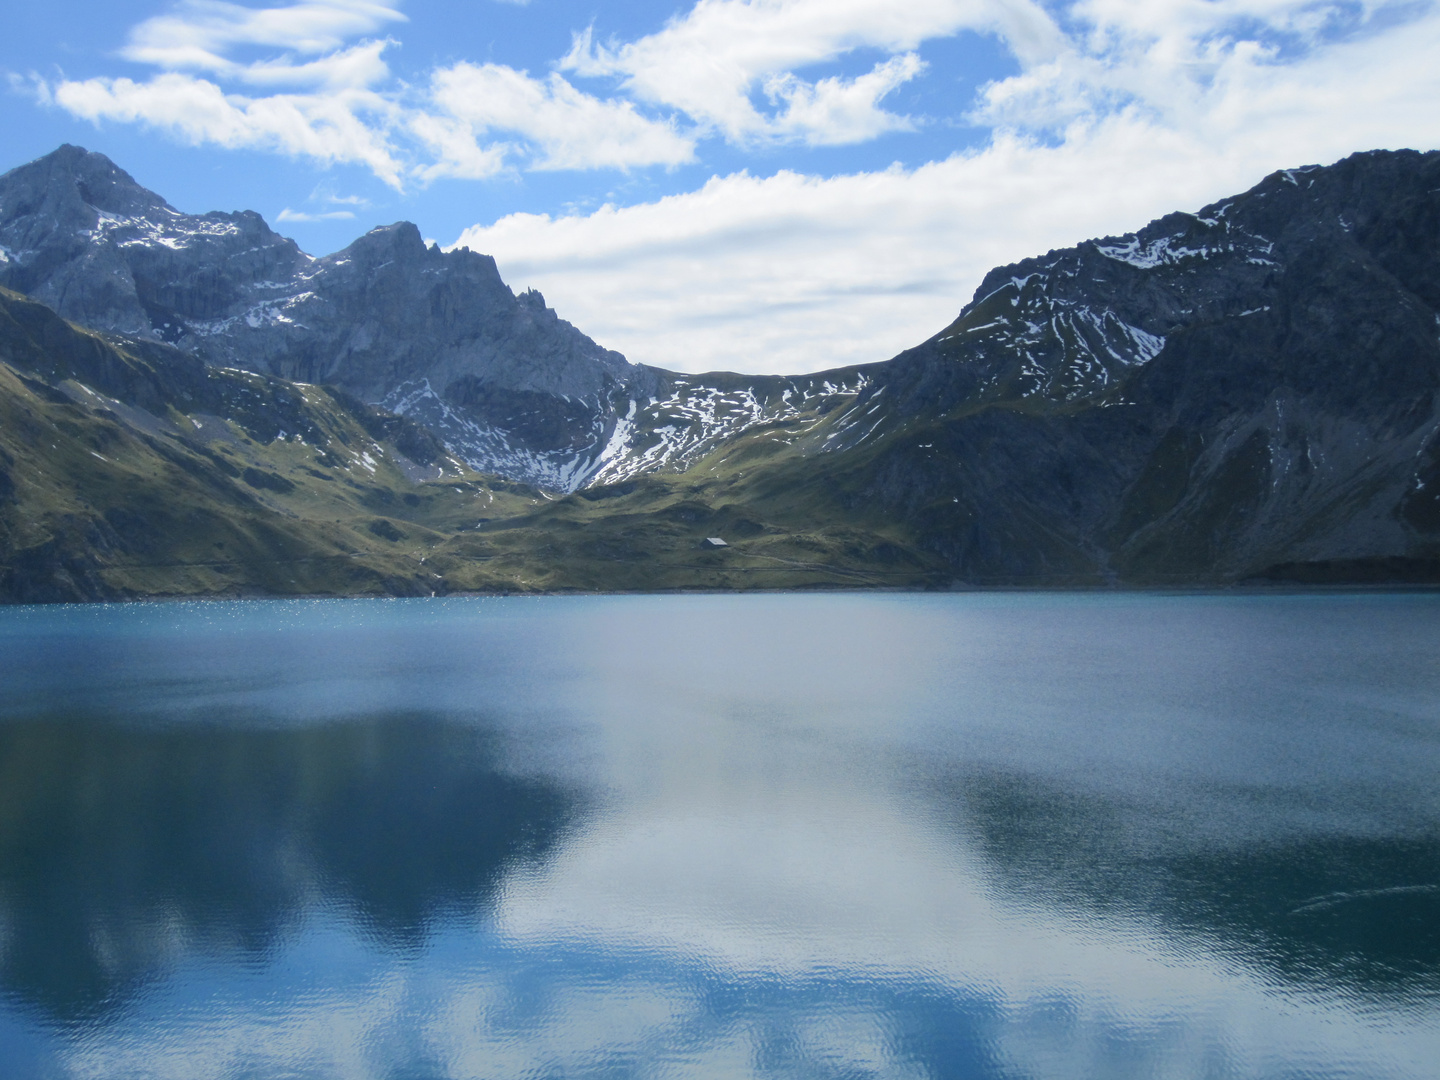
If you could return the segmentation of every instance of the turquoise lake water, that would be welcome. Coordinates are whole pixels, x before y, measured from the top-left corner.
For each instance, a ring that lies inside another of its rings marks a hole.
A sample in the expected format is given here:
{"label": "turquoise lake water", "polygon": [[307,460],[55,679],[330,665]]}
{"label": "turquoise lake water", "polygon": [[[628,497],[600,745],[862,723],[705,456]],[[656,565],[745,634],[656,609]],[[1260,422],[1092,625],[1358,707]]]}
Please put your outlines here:
{"label": "turquoise lake water", "polygon": [[883,594],[208,603],[0,609],[0,1076],[8,1078],[509,1078],[514,1077],[1435,1078],[1440,1060],[1440,595]]}

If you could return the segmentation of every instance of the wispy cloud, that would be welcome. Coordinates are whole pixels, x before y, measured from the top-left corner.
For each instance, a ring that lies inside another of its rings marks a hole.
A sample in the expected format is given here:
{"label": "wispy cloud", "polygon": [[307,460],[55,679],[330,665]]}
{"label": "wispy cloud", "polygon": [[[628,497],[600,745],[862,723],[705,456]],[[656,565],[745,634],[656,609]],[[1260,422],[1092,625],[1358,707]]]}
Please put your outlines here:
{"label": "wispy cloud", "polygon": [[[538,77],[499,63],[452,62],[412,87],[393,77],[384,57],[393,40],[374,36],[407,20],[396,0],[308,0],[257,9],[217,0],[183,0],[174,10],[136,25],[120,54],[160,70],[149,80],[99,78],[39,84],[41,96],[90,121],[145,123],[193,143],[264,148],[332,163],[362,163],[393,187],[443,176],[481,178],[512,170],[625,169],[692,162],[702,139],[715,136],[742,148],[765,144],[846,145],[917,127],[924,119],[887,109],[886,99],[927,70],[917,50],[927,41],[967,31],[996,36],[1019,62],[1020,73],[985,87],[967,120],[998,130],[1061,138],[1067,129],[1131,109],[1178,126],[1202,121],[1216,101],[1263,66],[1290,68],[1314,52],[1424,16],[1431,5],[1403,7],[1381,0],[1081,0],[1044,6],[1036,0],[702,0],[655,32],[628,42],[598,42],[584,29],[552,72]],[[807,69],[848,58],[860,49],[888,54],[861,75],[807,76]],[[611,81],[613,94],[584,91],[563,75]]]}
{"label": "wispy cloud", "polygon": [[406,172],[387,134],[400,111],[389,98],[371,91],[355,89],[319,94],[279,94],[261,97],[227,94],[217,83],[176,72],[166,72],[143,83],[124,78],[60,82],[48,91],[56,103],[74,115],[87,120],[140,123],[163,130],[193,145],[209,143],[228,148],[257,148],[311,158],[325,164],[358,163],[367,166],[380,180],[399,188]]}
{"label": "wispy cloud", "polygon": [[849,80],[833,77],[807,82],[788,72],[772,76],[765,81],[764,90],[771,103],[785,106],[770,122],[770,129],[778,137],[794,137],[810,145],[842,145],[868,141],[888,131],[913,129],[915,125],[910,118],[885,111],[878,106],[880,100],[924,70],[925,65],[915,53],[907,53],[875,66],[868,74]]}
{"label": "wispy cloud", "polygon": [[1322,52],[1347,42],[1360,44],[1379,32],[1400,60],[1413,52],[1393,20],[1409,25],[1433,15],[1433,4],[1409,5],[1365,0],[1344,3],[1309,0],[1176,0],[1162,4],[1136,0],[1078,0],[1066,11],[1072,29],[1063,47],[1042,62],[1022,65],[1020,74],[986,86],[971,119],[978,124],[1037,132],[1056,132],[1075,122],[1091,122],[1122,110],[1140,111],[1164,123],[1183,126],[1217,116],[1216,103],[1242,104],[1235,90],[1268,71],[1297,79]]}
{"label": "wispy cloud", "polygon": [[280,223],[294,222],[299,223],[306,223],[331,220],[350,220],[355,218],[355,212],[345,210],[315,213],[302,211],[296,211],[286,206],[276,217],[276,221]]}
{"label": "wispy cloud", "polygon": [[338,53],[354,37],[375,33],[389,23],[405,21],[405,17],[396,7],[367,0],[305,0],[282,7],[252,8],[216,0],[184,0],[172,12],[145,20],[132,30],[121,55],[131,60],[169,70],[201,71],[245,79],[254,65],[240,65],[225,55],[238,46],[267,46],[303,56]]}

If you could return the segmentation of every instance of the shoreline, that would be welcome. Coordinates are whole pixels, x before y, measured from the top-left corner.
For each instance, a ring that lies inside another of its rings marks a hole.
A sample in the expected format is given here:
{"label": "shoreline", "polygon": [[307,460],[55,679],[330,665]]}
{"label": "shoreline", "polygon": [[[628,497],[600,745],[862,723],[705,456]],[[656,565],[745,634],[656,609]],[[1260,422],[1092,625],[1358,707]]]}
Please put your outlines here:
{"label": "shoreline", "polygon": [[293,594],[271,593],[160,595],[102,599],[37,602],[0,601],[0,611],[27,608],[43,608],[198,603],[401,601],[518,598],[717,596],[772,596],[832,594],[942,595],[975,594],[1036,595],[1049,594],[1215,596],[1257,595],[1418,594],[1440,593],[1440,582],[1272,583],[1247,581],[1230,584],[1135,584],[1101,585],[1069,584],[1032,585],[960,583],[944,587],[864,586],[820,585],[785,589],[743,589],[697,588],[609,590],[456,590],[427,596],[394,594]]}

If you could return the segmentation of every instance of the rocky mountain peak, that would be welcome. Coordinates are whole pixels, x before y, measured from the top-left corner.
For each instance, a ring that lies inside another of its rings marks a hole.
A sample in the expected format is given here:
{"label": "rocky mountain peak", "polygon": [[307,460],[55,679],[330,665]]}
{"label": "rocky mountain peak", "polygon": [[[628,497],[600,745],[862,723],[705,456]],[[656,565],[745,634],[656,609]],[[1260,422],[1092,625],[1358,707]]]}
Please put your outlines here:
{"label": "rocky mountain peak", "polygon": [[377,227],[356,240],[343,253],[358,262],[371,265],[392,261],[407,263],[418,263],[432,253],[426,246],[416,225],[407,221],[400,221],[390,225]]}
{"label": "rocky mountain peak", "polygon": [[0,217],[9,218],[33,214],[44,207],[54,214],[86,207],[103,214],[128,216],[159,213],[176,213],[164,199],[140,185],[106,156],[67,143],[49,154],[0,176]]}

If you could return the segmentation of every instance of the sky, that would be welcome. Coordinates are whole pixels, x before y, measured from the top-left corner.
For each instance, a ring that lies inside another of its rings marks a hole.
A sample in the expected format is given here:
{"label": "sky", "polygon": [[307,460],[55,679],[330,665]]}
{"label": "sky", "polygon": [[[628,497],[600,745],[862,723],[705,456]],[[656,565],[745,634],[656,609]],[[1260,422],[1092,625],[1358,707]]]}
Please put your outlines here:
{"label": "sky", "polygon": [[413,220],[428,240],[492,254],[512,289],[539,288],[559,315],[632,360],[680,370],[797,373],[884,359],[937,333],[959,313],[988,269],[1093,237],[1126,233],[1171,210],[1196,210],[1281,168],[1330,163],[1358,150],[1440,147],[1440,0],[404,0],[110,0],[49,0],[10,7],[0,48],[0,171],[72,142],[103,153],[184,212],[253,209],[312,254],[329,254],[377,225]]}

